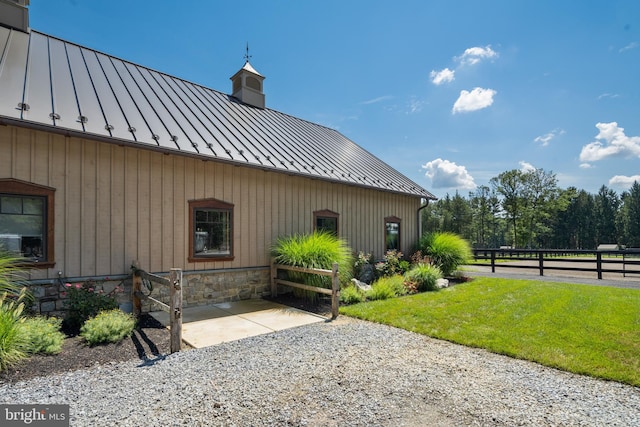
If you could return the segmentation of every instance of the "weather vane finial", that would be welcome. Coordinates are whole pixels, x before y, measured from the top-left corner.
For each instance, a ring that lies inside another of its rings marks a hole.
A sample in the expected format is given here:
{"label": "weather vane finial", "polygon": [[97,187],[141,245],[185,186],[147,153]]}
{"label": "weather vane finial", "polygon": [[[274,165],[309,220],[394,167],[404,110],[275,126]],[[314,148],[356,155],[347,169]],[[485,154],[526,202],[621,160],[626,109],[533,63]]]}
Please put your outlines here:
{"label": "weather vane finial", "polygon": [[250,58],[253,56],[249,55],[249,46],[247,41],[246,48],[246,52],[244,56],[245,61],[248,63]]}

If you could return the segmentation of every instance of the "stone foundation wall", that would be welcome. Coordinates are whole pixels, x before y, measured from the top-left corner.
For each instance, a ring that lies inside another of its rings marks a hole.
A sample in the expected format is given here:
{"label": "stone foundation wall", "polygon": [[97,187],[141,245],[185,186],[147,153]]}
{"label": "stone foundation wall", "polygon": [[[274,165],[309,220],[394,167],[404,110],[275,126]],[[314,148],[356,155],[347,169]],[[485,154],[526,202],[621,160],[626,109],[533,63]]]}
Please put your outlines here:
{"label": "stone foundation wall", "polygon": [[[205,305],[246,299],[257,298],[270,295],[270,271],[268,267],[262,268],[218,270],[213,270],[197,272],[183,272],[183,307]],[[44,284],[30,285],[30,290],[35,298],[32,308],[33,312],[49,316],[64,317],[68,301],[65,286],[57,284]],[[131,278],[120,280],[111,280],[107,278],[96,282],[95,291],[113,294],[123,311],[131,312],[131,290],[132,282]],[[152,296],[161,301],[168,304],[169,300],[169,290],[165,286],[154,284]],[[153,303],[143,300],[143,312],[157,310]],[[148,294],[148,290],[143,287],[143,293]],[[115,292],[117,286],[122,292]],[[68,284],[75,286],[75,282]]]}
{"label": "stone foundation wall", "polygon": [[[270,271],[268,267],[263,268],[247,269],[213,270],[198,272],[183,272],[183,307],[199,306],[261,297],[270,295]],[[169,288],[159,285],[154,285],[153,297],[167,304],[169,303]],[[142,312],[158,310],[154,303],[143,301]],[[149,292],[145,289],[145,293]]]}
{"label": "stone foundation wall", "polygon": [[[34,302],[31,308],[34,313],[49,316],[64,317],[68,306],[68,295],[67,285],[74,286],[80,282],[72,281],[64,284],[44,284],[30,285],[29,289],[34,297]],[[113,295],[123,311],[131,311],[131,290],[132,282],[130,278],[122,280],[111,280],[107,279],[96,281],[92,281],[95,285],[93,291]]]}

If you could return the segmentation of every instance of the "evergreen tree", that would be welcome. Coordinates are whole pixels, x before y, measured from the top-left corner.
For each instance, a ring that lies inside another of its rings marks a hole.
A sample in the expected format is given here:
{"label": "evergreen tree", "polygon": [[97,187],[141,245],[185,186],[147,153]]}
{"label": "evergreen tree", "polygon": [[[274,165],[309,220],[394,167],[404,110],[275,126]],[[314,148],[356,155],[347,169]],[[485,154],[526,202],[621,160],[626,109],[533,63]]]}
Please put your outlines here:
{"label": "evergreen tree", "polygon": [[621,206],[619,210],[619,221],[621,236],[620,243],[629,247],[640,248],[640,184],[635,181],[628,192],[624,192],[621,197]]}
{"label": "evergreen tree", "polygon": [[618,243],[618,235],[616,225],[616,217],[620,202],[616,192],[603,185],[595,197],[595,236],[597,244]]}

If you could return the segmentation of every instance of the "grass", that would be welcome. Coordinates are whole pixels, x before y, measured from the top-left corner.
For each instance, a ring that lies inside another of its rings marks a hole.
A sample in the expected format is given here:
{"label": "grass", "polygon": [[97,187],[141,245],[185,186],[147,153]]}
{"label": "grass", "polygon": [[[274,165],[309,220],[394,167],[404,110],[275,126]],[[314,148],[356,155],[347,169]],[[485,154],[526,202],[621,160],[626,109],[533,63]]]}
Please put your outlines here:
{"label": "grass", "polygon": [[571,372],[640,386],[640,291],[627,289],[537,281],[478,278],[472,282],[458,285],[435,293],[426,293],[386,300],[341,307],[342,314],[393,326],[472,347],[484,348],[492,352],[532,361]]}
{"label": "grass", "polygon": [[23,291],[17,300],[8,298],[6,293],[0,294],[0,371],[1,371],[27,357],[25,338],[21,334],[22,313],[25,305],[22,300],[26,292]]}

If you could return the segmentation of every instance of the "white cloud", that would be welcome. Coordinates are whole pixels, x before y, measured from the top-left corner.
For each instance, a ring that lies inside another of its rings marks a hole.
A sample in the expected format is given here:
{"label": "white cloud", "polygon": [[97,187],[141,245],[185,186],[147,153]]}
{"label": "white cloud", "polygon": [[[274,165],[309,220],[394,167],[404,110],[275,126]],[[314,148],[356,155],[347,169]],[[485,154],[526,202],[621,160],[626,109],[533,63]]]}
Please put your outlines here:
{"label": "white cloud", "polygon": [[565,133],[565,131],[561,129],[556,129],[544,135],[539,136],[534,139],[534,143],[535,142],[541,143],[542,146],[547,146],[550,142],[553,139],[557,136]]}
{"label": "white cloud", "polygon": [[532,172],[536,170],[536,167],[529,163],[524,161],[520,161],[519,163],[520,167],[520,170],[525,173]]}
{"label": "white cloud", "polygon": [[456,58],[462,65],[474,65],[485,59],[491,59],[497,57],[498,53],[491,49],[490,45],[483,47],[472,47],[465,50],[461,56]]}
{"label": "white cloud", "polygon": [[436,85],[440,85],[444,83],[452,82],[455,78],[455,71],[450,70],[448,67],[440,71],[432,70],[430,74],[431,82]]}
{"label": "white cloud", "polygon": [[426,170],[425,175],[432,180],[432,186],[436,188],[476,189],[476,185],[473,177],[469,174],[464,166],[460,166],[452,162],[438,158],[423,165],[422,168]]}
{"label": "white cloud", "polygon": [[588,163],[582,163],[578,166],[583,169],[587,169],[592,168],[592,165]]}
{"label": "white cloud", "polygon": [[614,99],[620,97],[620,95],[619,94],[603,93],[597,97],[598,100],[606,98]]}
{"label": "white cloud", "polygon": [[394,97],[390,95],[384,95],[386,96],[382,96],[369,100],[363,101],[359,104],[366,105],[372,104],[376,103],[391,99]]}
{"label": "white cloud", "polygon": [[421,111],[424,104],[424,103],[425,102],[415,98],[411,98],[408,103],[408,107],[406,111],[406,114],[411,114],[416,113]]}
{"label": "white cloud", "polygon": [[627,45],[620,49],[619,48],[619,53],[622,53],[626,51],[634,49],[640,46],[640,43],[636,42],[632,42]]}
{"label": "white cloud", "polygon": [[636,181],[640,183],[640,175],[626,176],[616,175],[609,180],[609,186],[624,189],[629,189],[632,185]]}
{"label": "white cloud", "polygon": [[467,112],[474,111],[488,107],[493,104],[493,98],[497,92],[492,89],[487,89],[476,87],[472,91],[462,90],[459,97],[455,102],[452,110],[453,114],[460,112]]}
{"label": "white cloud", "polygon": [[589,162],[601,160],[611,156],[628,157],[640,157],[640,136],[629,137],[625,135],[624,128],[618,126],[615,121],[610,123],[597,123],[596,126],[599,130],[596,140],[582,147],[580,158],[580,162]]}

